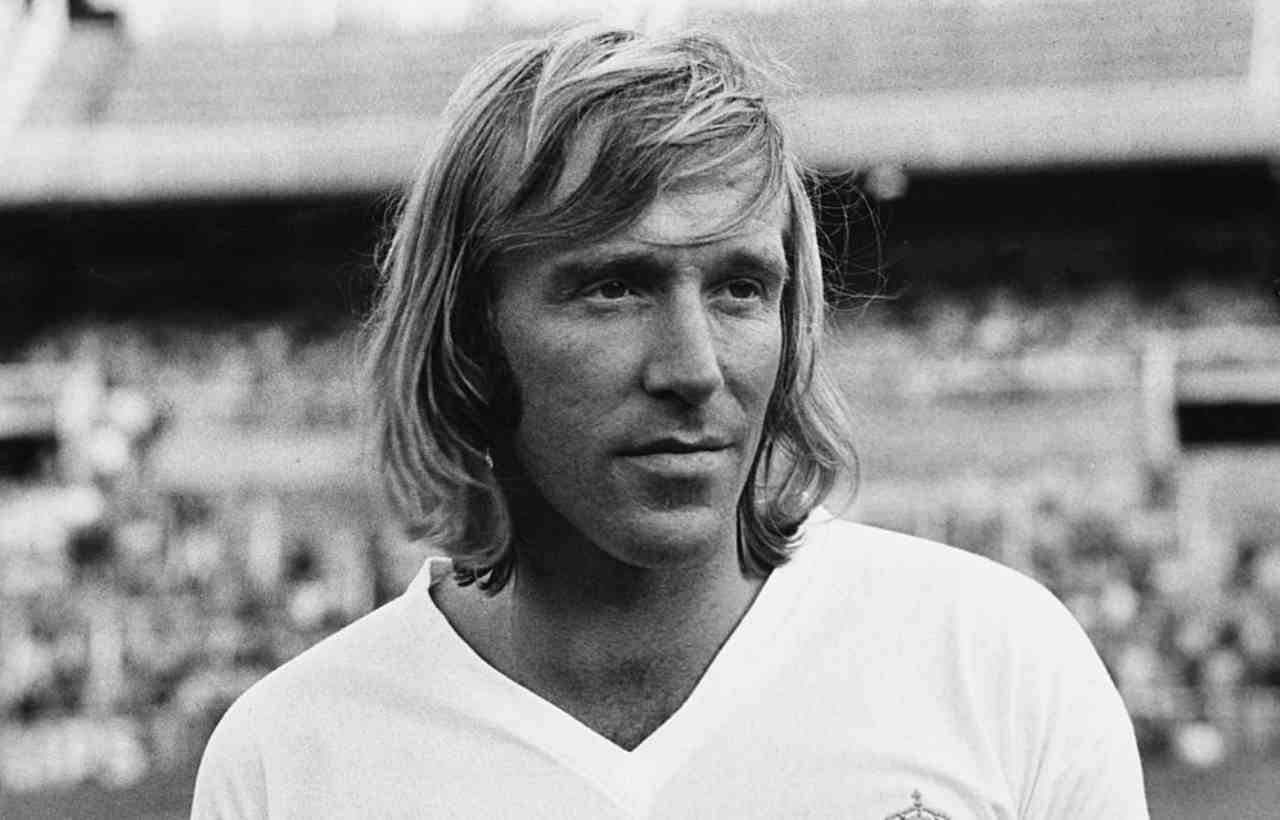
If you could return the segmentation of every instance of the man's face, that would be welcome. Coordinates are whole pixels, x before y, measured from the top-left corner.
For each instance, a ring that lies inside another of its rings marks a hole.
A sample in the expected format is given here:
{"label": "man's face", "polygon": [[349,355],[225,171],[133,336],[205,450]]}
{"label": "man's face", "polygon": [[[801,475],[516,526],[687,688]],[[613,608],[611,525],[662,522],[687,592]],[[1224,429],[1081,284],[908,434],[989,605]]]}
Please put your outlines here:
{"label": "man's face", "polygon": [[788,272],[782,237],[787,218],[781,202],[724,239],[706,243],[701,238],[737,217],[748,206],[753,181],[728,179],[661,196],[632,227],[608,238],[556,248],[510,268],[501,276],[494,311],[495,325],[521,400],[521,415],[514,439],[514,455],[521,469],[549,505],[596,548],[632,566],[656,568],[696,563],[735,548],[737,532],[736,507],[749,473],[776,378],[782,346],[781,295]]}

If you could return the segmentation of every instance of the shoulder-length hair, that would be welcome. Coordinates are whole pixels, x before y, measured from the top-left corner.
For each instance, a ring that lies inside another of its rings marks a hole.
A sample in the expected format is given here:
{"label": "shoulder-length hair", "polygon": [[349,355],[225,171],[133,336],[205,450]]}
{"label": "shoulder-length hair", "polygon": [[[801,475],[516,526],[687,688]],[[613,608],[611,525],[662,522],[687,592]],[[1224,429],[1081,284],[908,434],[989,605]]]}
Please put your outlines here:
{"label": "shoulder-length hair", "polygon": [[[379,293],[365,328],[366,376],[377,465],[387,496],[410,536],[427,540],[453,557],[457,579],[496,593],[514,570],[513,528],[503,490],[489,454],[493,445],[518,424],[519,402],[490,318],[496,268],[518,253],[610,234],[635,222],[662,191],[682,182],[706,180],[744,168],[762,169],[760,183],[742,221],[782,196],[790,207],[785,245],[791,274],[782,296],[783,349],[759,449],[738,506],[740,560],[745,570],[762,575],[788,559],[801,523],[856,463],[845,412],[817,357],[826,307],[814,216],[799,162],[788,150],[780,125],[763,101],[761,75],[720,39],[702,34],[655,36],[590,27],[506,47],[471,71],[451,99],[437,148],[421,168],[399,209],[395,230],[382,261]],[[587,175],[567,196],[553,195],[570,148],[580,139],[591,139],[596,152]]]}

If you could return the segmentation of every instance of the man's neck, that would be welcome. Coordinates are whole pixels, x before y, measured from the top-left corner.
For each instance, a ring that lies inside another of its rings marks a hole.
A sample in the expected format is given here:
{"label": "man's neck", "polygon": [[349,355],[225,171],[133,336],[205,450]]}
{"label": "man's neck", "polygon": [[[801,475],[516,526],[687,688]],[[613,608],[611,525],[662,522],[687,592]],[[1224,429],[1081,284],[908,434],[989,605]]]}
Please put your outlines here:
{"label": "man's neck", "polygon": [[707,563],[660,570],[610,566],[588,561],[548,572],[545,566],[530,560],[520,561],[511,591],[511,633],[521,665],[567,685],[611,680],[619,668],[646,669],[655,675],[689,669],[699,676],[750,606],[763,580],[744,576],[735,553],[728,549]]}
{"label": "man's neck", "polygon": [[723,560],[669,570],[628,570],[591,576],[591,564],[575,566],[576,572],[545,574],[540,567],[516,574],[511,603],[512,660],[517,680],[625,749],[632,749],[672,715],[689,696],[719,650],[750,607],[763,582],[742,575],[735,552],[726,549]]}
{"label": "man's neck", "polygon": [[764,580],[743,575],[735,551],[730,548],[697,565],[660,570],[618,566],[605,556],[576,561],[570,566],[551,565],[528,554],[528,546],[517,556],[517,571],[510,586],[493,599],[480,600],[478,593],[454,590],[437,598],[460,635],[493,667],[626,749],[636,746],[684,702],[752,603]]}

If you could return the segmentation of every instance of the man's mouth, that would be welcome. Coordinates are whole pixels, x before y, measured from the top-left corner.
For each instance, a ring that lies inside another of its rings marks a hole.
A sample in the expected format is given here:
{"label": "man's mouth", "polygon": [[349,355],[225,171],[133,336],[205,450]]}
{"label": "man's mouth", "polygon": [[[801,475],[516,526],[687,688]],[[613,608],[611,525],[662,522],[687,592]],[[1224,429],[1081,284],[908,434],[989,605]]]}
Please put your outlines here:
{"label": "man's mouth", "polygon": [[692,480],[703,481],[716,474],[722,474],[731,465],[732,441],[725,437],[714,436],[686,437],[672,436],[648,440],[622,451],[623,460],[643,472],[667,480]]}
{"label": "man's mouth", "polygon": [[669,454],[679,455],[706,452],[715,452],[726,449],[732,444],[728,438],[717,436],[708,436],[695,438],[665,437],[647,441],[636,446],[623,449],[623,454],[629,456],[645,456]]}

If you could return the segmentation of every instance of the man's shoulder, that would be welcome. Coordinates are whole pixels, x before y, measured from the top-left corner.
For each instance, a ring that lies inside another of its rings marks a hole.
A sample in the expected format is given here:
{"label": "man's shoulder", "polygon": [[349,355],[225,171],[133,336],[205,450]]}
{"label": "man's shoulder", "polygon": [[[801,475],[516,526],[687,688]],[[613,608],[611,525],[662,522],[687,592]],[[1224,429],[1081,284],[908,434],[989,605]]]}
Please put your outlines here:
{"label": "man's shoulder", "polygon": [[985,556],[920,537],[827,516],[811,522],[797,556],[798,563],[808,563],[810,577],[822,579],[838,595],[867,604],[890,606],[896,611],[935,612],[939,617],[1004,621],[1015,611],[1027,630],[1078,628],[1060,601],[1036,579]]}
{"label": "man's shoulder", "polygon": [[808,524],[798,555],[806,556],[804,560],[824,563],[832,571],[871,572],[888,579],[895,578],[914,584],[941,578],[975,579],[1030,591],[1043,588],[1036,580],[1006,565],[979,554],[925,538],[839,518],[825,516],[816,518]]}
{"label": "man's shoulder", "polygon": [[984,748],[1006,766],[1013,799],[1037,817],[1145,817],[1133,733],[1122,702],[1087,635],[1064,605],[1038,581],[988,558],[925,539],[849,522],[830,520],[811,528],[795,559],[811,569],[800,576],[814,592],[804,600],[804,607],[821,607],[810,620],[820,638],[809,641],[811,660],[827,656],[830,679],[844,683],[868,670],[885,714],[896,706],[901,724],[944,736],[946,726],[966,749]]}
{"label": "man's shoulder", "polygon": [[927,656],[972,674],[982,674],[1003,686],[1042,691],[1062,686],[1098,691],[1106,677],[1094,648],[1078,622],[1058,598],[1037,580],[988,558],[930,540],[850,522],[830,521],[811,531],[797,558],[811,565],[804,577],[808,606],[818,606],[818,623],[847,623],[843,634],[851,651],[863,652],[874,636],[892,635],[895,643],[913,645]]}
{"label": "man's shoulder", "polygon": [[305,778],[320,770],[313,766],[385,741],[396,732],[400,710],[417,706],[410,699],[429,675],[436,649],[432,630],[411,590],[323,639],[264,676],[237,698],[221,717],[203,752],[196,788],[196,816],[257,816],[264,813],[266,787],[272,777]]}
{"label": "man's shoulder", "polygon": [[425,639],[411,602],[403,596],[387,603],[322,639],[264,676],[239,697],[223,720],[261,727],[289,719],[289,715],[315,707],[317,699],[339,699],[359,696],[386,683],[402,680],[404,670],[421,669],[429,665],[430,642]]}

